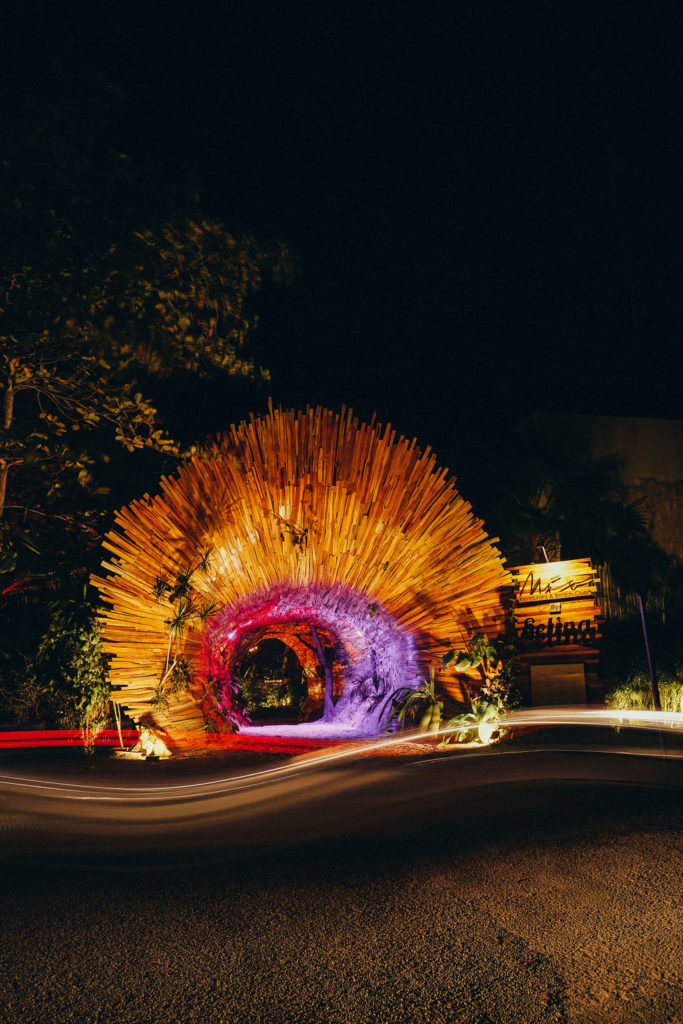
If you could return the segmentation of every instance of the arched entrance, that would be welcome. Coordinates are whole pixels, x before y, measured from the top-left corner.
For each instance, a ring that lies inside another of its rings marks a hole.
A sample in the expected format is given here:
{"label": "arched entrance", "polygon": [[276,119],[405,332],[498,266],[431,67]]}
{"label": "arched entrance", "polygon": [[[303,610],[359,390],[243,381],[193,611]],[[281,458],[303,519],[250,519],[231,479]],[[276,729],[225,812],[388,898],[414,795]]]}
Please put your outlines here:
{"label": "arched entrance", "polygon": [[[256,630],[252,636],[245,635],[236,656],[234,677],[239,689],[236,695],[246,716],[256,724],[294,724],[324,717],[326,686],[331,687],[333,702],[339,698],[342,687],[341,666],[335,641],[325,630],[318,630],[304,623],[293,623],[263,630]],[[323,664],[316,649],[313,629],[318,635],[318,641],[322,649]]]}
{"label": "arched entrance", "polygon": [[206,716],[231,721],[240,727],[250,724],[243,720],[242,667],[250,654],[256,654],[259,644],[267,640],[278,640],[287,646],[296,657],[307,679],[306,721],[317,720],[341,732],[352,730],[360,734],[371,734],[378,730],[374,715],[384,697],[406,679],[418,679],[417,653],[412,638],[398,627],[389,614],[378,606],[368,606],[367,598],[345,588],[311,586],[275,588],[217,614],[205,632],[204,657],[208,673],[216,682],[215,695],[209,695],[204,710]]}

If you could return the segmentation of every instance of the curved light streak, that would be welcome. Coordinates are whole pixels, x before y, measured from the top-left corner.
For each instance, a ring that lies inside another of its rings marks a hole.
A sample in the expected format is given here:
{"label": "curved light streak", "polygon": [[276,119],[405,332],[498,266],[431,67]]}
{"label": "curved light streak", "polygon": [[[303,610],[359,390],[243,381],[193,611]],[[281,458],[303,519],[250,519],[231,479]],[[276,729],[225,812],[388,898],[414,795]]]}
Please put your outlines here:
{"label": "curved light streak", "polygon": [[[121,801],[123,796],[133,802],[172,800],[194,796],[198,798],[214,795],[219,791],[232,792],[272,783],[332,764],[340,764],[376,754],[385,754],[407,744],[430,744],[437,755],[435,740],[470,729],[466,726],[440,730],[438,737],[412,730],[370,741],[350,744],[331,750],[318,751],[295,758],[286,763],[245,773],[196,782],[155,785],[119,785],[68,782],[4,774],[0,775],[0,786],[18,787],[36,790],[52,790],[57,796],[65,795],[77,800]],[[565,707],[524,709],[508,713],[497,723],[501,729],[529,727],[567,726],[659,730],[665,729],[683,733],[683,713],[659,711],[625,711],[563,706]],[[443,752],[446,757],[466,757],[497,756],[502,752],[524,753],[528,751],[482,745],[472,748],[450,746]],[[651,749],[646,752],[648,756],[683,760],[683,753]],[[600,748],[599,752],[621,754],[634,752],[625,748]],[[530,748],[529,753],[560,748]]]}

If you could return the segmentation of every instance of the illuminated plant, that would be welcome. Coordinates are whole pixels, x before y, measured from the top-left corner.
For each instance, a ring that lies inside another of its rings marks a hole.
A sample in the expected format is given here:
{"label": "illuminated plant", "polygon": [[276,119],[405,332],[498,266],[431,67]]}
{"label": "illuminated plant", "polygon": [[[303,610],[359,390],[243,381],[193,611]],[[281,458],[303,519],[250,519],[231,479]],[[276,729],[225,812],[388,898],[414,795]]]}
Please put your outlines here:
{"label": "illuminated plant", "polygon": [[501,712],[511,709],[519,704],[519,696],[514,687],[519,667],[519,655],[516,646],[508,642],[506,638],[499,637],[489,641],[481,634],[476,634],[470,640],[464,651],[449,650],[442,661],[445,668],[452,665],[456,672],[463,673],[476,668],[481,678],[481,684],[478,690],[479,696],[485,698]]}
{"label": "illuminated plant", "polygon": [[431,670],[429,683],[424,679],[416,689],[404,687],[394,692],[389,699],[391,709],[387,721],[387,730],[390,730],[394,722],[400,727],[413,726],[421,732],[435,733],[439,731],[444,705],[444,701],[436,694],[434,670]]}
{"label": "illuminated plant", "polygon": [[481,676],[481,684],[475,695],[470,695],[469,702],[470,710],[453,717],[445,724],[445,730],[455,730],[444,736],[443,743],[479,741],[486,744],[502,738],[504,731],[495,726],[505,712],[519,705],[520,699],[514,685],[518,673],[519,659],[517,648],[502,637],[489,641],[481,633],[473,636],[464,651],[450,650],[444,657],[444,665],[453,665],[456,672],[464,672],[475,668]]}
{"label": "illuminated plant", "polygon": [[[605,699],[605,705],[609,708],[620,711],[637,710],[653,710],[654,704],[649,679],[645,673],[632,673],[627,680],[612,687],[608,692]],[[659,688],[662,711],[679,713],[683,712],[683,678],[664,677],[659,679]]]}
{"label": "illuminated plant", "polygon": [[[517,649],[500,638],[489,642],[482,634],[475,634],[464,651],[449,650],[443,659],[444,666],[452,665],[459,674],[476,668],[482,679],[475,696],[467,689],[469,710],[452,717],[445,723],[442,746],[452,742],[471,742],[477,740],[483,743],[489,743],[501,738],[504,732],[495,725],[505,712],[519,703],[519,697],[513,687],[518,665]],[[395,692],[390,699],[391,708],[387,722],[388,730],[394,722],[401,727],[416,727],[423,732],[439,733],[443,722],[444,696],[436,691],[433,669],[429,682],[423,681],[417,689],[403,688]]]}
{"label": "illuminated plant", "polygon": [[495,703],[482,696],[471,700],[471,711],[453,717],[445,723],[442,745],[447,745],[452,742],[471,742],[478,741],[486,745],[501,737],[502,731],[497,726],[500,716],[500,707]]}

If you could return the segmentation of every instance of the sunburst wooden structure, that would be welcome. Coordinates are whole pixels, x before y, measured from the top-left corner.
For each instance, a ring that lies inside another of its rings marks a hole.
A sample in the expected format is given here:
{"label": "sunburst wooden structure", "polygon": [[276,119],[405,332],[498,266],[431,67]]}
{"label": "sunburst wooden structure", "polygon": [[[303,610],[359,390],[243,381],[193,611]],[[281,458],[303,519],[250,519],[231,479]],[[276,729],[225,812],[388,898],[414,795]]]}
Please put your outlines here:
{"label": "sunburst wooden structure", "polygon": [[458,677],[440,664],[447,649],[464,646],[473,633],[498,634],[504,627],[504,598],[510,583],[499,553],[446,470],[437,467],[434,455],[386,426],[361,423],[347,409],[338,414],[320,408],[298,413],[271,408],[268,414],[233,427],[161,484],[161,494],[134,502],[117,514],[116,527],[104,541],[112,559],[104,564],[106,575],[94,580],[107,607],[102,615],[104,651],[108,654],[115,698],[135,721],[165,730],[169,739],[220,727],[227,717],[239,721],[239,663],[265,637],[278,637],[294,649],[315,684],[315,638],[320,656],[333,654],[334,700],[324,713],[342,729],[363,721],[363,715],[399,686],[417,686],[432,668],[445,687],[458,692]]}

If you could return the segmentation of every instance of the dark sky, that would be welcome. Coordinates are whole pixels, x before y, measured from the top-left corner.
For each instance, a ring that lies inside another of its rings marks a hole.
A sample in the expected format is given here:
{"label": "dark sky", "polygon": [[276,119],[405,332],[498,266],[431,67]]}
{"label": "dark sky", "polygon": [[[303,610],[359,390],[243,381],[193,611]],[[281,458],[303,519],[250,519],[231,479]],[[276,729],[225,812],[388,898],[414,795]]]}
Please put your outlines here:
{"label": "dark sky", "polygon": [[267,4],[248,4],[190,5],[107,4],[105,21],[89,7],[24,3],[2,25],[4,108],[9,117],[29,116],[61,88],[86,98],[85,118],[98,118],[97,98],[103,89],[115,92],[123,116],[119,143],[163,181],[195,181],[208,211],[222,217],[230,228],[287,240],[299,256],[300,274],[292,289],[268,297],[256,352],[273,371],[272,394],[285,405],[351,403],[364,418],[373,413],[437,448],[452,465],[458,444],[480,429],[501,430],[527,409],[672,416],[682,414],[677,357],[683,331],[683,8],[675,2],[538,2]]}

